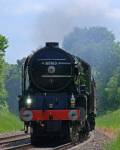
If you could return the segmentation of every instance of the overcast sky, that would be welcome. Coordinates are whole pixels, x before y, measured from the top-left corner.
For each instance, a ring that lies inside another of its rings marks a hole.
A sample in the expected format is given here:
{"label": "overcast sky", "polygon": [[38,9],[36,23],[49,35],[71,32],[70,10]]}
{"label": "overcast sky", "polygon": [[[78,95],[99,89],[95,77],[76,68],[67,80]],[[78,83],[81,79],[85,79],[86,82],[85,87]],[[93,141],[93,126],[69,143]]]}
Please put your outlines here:
{"label": "overcast sky", "polygon": [[113,32],[118,40],[120,40],[120,0],[0,0],[0,34],[4,35],[8,38],[9,42],[9,47],[6,51],[6,60],[10,63],[15,63],[17,59],[21,59],[23,57],[28,55],[33,50],[41,46],[44,46],[44,41],[60,41],[61,44],[64,36],[68,34],[75,27],[80,27],[101,26],[107,27],[109,30]]}

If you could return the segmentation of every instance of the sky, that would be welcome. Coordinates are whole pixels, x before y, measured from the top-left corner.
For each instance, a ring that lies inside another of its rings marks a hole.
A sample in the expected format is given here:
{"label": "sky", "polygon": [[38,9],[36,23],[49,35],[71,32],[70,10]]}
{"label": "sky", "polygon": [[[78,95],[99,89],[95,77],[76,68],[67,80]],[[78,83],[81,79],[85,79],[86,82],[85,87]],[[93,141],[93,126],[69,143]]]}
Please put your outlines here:
{"label": "sky", "polygon": [[31,51],[35,50],[40,47],[45,45],[45,41],[55,41],[60,42],[61,46],[64,37],[72,31],[74,27],[78,27],[82,28],[86,27],[99,26],[106,27],[115,34],[116,39],[120,41],[120,0],[0,0],[0,34],[4,35],[8,38],[9,46],[6,50],[6,61],[9,63],[16,63],[16,60],[25,57],[31,53]]}

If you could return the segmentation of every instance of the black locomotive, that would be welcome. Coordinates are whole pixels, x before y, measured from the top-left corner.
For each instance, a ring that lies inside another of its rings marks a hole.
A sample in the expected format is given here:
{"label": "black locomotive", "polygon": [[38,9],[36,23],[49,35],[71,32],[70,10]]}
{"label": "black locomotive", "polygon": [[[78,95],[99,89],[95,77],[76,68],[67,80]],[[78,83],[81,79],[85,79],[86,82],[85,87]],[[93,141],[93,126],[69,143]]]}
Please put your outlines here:
{"label": "black locomotive", "polygon": [[22,75],[22,94],[19,101],[19,106],[20,118],[24,121],[25,125],[25,131],[27,132],[28,127],[32,128],[31,129],[31,140],[32,144],[36,144],[43,136],[49,137],[54,136],[65,138],[70,138],[74,142],[78,140],[83,135],[88,135],[89,131],[94,130],[95,126],[95,82],[91,75],[91,70],[90,66],[86,62],[79,58],[74,56],[59,48],[58,43],[54,42],[48,42],[45,47],[38,50],[33,54],[27,57],[25,62],[23,66]]}

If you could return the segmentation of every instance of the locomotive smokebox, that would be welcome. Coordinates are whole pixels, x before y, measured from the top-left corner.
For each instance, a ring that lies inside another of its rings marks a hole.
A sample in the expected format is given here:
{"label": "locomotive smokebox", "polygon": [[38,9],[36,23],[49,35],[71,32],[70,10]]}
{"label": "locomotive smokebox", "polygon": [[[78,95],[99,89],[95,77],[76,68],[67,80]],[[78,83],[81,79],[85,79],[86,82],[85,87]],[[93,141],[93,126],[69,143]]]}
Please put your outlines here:
{"label": "locomotive smokebox", "polygon": [[66,88],[73,82],[74,78],[74,63],[75,61],[73,57],[68,53],[58,47],[58,43],[56,42],[46,42],[46,46],[42,48],[37,51],[32,55],[28,65],[28,68],[29,78],[31,82],[36,88],[46,92],[47,91],[52,92],[59,91]]}
{"label": "locomotive smokebox", "polygon": [[59,43],[57,42],[46,42],[46,47],[54,48],[58,48],[59,47]]}

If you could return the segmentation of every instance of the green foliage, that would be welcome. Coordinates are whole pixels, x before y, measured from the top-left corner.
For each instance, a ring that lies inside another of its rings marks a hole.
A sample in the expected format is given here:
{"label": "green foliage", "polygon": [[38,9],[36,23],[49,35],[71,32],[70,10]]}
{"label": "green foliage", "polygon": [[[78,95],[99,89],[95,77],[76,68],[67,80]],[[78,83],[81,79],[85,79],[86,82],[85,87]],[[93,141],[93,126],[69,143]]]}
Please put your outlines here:
{"label": "green foliage", "polygon": [[17,97],[20,92],[21,78],[21,69],[17,67],[19,66],[17,64],[13,65],[12,64],[10,65],[11,64],[6,64],[5,74],[5,78],[6,78],[5,82],[7,93],[7,101],[9,108],[10,111],[14,113],[17,112],[18,112],[18,102],[17,98],[18,99]]}
{"label": "green foliage", "polygon": [[105,89],[106,93],[105,93],[108,99],[109,103],[110,105],[110,102],[113,108],[117,108],[120,104],[120,81],[119,83],[120,77],[119,78],[120,74],[116,72],[117,73],[113,73],[115,74],[110,78],[108,84],[107,82],[107,87]]}
{"label": "green foliage", "polygon": [[3,107],[7,106],[6,103],[6,92],[4,82],[4,78],[5,80],[4,75],[4,71],[5,63],[4,58],[5,54],[5,50],[8,46],[8,42],[6,38],[5,37],[5,36],[0,35],[0,109]]}
{"label": "green foliage", "polygon": [[8,46],[8,41],[5,36],[1,35],[0,36],[0,56],[4,56],[5,54],[5,50]]}
{"label": "green foliage", "polygon": [[[16,78],[15,73],[15,72],[12,72],[13,74],[10,73],[10,69],[9,65],[6,65],[5,62],[4,58],[5,54],[5,50],[8,46],[8,42],[6,38],[5,37],[5,36],[0,35],[0,132],[2,132],[13,131],[18,130],[22,128],[22,124],[19,120],[18,118],[17,118],[8,111],[6,100],[7,98],[7,94],[5,86],[5,82],[7,82],[4,80],[9,79],[7,80],[11,79],[12,81],[12,77],[14,73],[14,79]],[[11,86],[15,85],[13,84],[15,83],[11,82]],[[14,91],[16,91],[15,87],[14,86]],[[14,71],[16,70],[17,71],[15,67],[14,70]],[[14,106],[14,104],[11,105],[13,105],[12,109]],[[6,74],[6,78],[5,76]]]}
{"label": "green foliage", "polygon": [[0,112],[0,133],[5,132],[15,131],[23,129],[23,125],[21,121],[15,116],[12,114],[6,109],[2,109]]}
{"label": "green foliage", "polygon": [[5,84],[7,92],[7,101],[9,108],[10,111],[14,113],[18,113],[18,101],[17,99],[19,98],[17,98],[20,93],[21,95],[21,78],[22,64],[24,63],[25,59],[25,58],[22,59],[17,61],[17,64],[6,64],[5,71]]}

